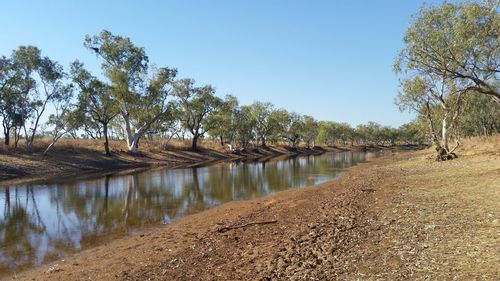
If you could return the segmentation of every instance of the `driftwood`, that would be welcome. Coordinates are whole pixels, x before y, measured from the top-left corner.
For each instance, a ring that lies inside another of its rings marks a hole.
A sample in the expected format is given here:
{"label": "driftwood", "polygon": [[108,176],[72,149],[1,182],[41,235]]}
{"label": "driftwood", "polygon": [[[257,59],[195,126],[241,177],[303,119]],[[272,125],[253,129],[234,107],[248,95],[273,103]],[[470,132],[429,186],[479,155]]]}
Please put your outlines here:
{"label": "driftwood", "polygon": [[270,220],[270,221],[252,222],[237,226],[232,226],[224,227],[217,229],[217,232],[222,233],[232,230],[246,227],[254,225],[260,225],[277,223],[277,220]]}

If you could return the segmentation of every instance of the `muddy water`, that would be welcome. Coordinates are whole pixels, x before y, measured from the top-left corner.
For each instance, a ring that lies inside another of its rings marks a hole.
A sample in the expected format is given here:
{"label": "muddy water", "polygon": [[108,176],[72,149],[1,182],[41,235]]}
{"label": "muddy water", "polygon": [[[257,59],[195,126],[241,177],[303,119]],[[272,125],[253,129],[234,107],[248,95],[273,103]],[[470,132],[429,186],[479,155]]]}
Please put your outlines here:
{"label": "muddy water", "polygon": [[241,163],[220,163],[204,167],[176,169],[159,169],[124,175],[108,175],[89,179],[39,184],[11,186],[7,188],[0,188],[0,277],[58,259],[73,253],[98,245],[103,242],[136,232],[149,226],[167,224],[186,215],[198,212],[222,203],[234,200],[249,199],[292,188],[306,187],[334,179],[345,169],[360,162],[366,161],[373,154],[360,152],[342,152],[340,153],[327,153],[317,156],[302,156]]}

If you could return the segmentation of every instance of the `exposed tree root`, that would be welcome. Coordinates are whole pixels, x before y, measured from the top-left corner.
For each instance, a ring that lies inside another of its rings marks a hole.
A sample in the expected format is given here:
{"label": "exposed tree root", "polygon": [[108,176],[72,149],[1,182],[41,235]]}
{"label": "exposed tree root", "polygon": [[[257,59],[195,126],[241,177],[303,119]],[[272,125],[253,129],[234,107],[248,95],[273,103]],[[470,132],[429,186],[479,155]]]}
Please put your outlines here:
{"label": "exposed tree root", "polygon": [[438,154],[436,158],[436,161],[443,161],[452,160],[458,158],[457,154],[456,154],[453,152],[449,152],[447,151],[443,148],[438,148],[436,149],[438,153]]}

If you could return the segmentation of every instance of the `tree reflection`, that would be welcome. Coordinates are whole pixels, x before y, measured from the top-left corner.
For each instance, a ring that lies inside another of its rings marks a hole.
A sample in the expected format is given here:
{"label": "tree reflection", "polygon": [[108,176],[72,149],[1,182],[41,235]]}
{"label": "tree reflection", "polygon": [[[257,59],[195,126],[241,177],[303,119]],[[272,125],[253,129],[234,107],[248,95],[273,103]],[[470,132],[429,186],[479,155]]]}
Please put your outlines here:
{"label": "tree reflection", "polygon": [[3,196],[0,220],[0,275],[31,266],[94,246],[108,239],[125,235],[149,225],[168,223],[185,215],[200,211],[215,205],[233,200],[253,198],[293,187],[302,187],[312,185],[336,177],[340,170],[366,159],[365,153],[345,152],[317,156],[293,157],[236,163],[220,163],[212,166],[188,169],[164,170],[157,170],[121,176],[109,175],[99,178],[39,186],[29,185],[8,187],[2,191]]}
{"label": "tree reflection", "polygon": [[[25,196],[21,195],[20,188],[14,188],[14,194],[10,195],[10,190],[8,187],[5,192],[4,207],[3,217],[0,221],[0,237],[1,243],[0,268],[0,272],[5,272],[13,270],[20,267],[30,266],[34,264],[38,248],[43,238],[43,234],[46,230],[45,224],[42,220],[35,201],[32,188],[25,188]],[[29,204],[31,199],[31,205]]]}

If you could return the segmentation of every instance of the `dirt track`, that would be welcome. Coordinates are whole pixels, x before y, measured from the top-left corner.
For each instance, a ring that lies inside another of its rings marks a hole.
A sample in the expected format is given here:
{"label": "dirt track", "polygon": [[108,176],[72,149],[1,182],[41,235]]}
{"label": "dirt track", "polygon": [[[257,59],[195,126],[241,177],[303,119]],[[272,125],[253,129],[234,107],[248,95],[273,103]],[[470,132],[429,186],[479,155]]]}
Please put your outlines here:
{"label": "dirt track", "polygon": [[[497,248],[500,243],[500,147],[496,141],[478,147],[472,146],[456,160],[440,163],[428,159],[432,151],[405,153],[378,159],[373,162],[356,166],[343,174],[340,180],[307,189],[289,191],[256,200],[230,203],[183,219],[173,224],[140,235],[118,240],[51,265],[46,265],[15,277],[24,280],[359,280],[469,279],[496,280],[500,279],[500,253]],[[260,224],[222,231],[223,227],[236,227],[255,222],[275,221],[275,223]]]}

